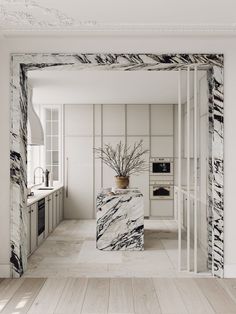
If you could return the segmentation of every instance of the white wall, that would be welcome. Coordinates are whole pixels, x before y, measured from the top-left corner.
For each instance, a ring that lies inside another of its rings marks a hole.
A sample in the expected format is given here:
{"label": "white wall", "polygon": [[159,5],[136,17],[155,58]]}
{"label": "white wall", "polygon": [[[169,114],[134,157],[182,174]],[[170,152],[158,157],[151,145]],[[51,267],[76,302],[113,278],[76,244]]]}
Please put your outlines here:
{"label": "white wall", "polygon": [[0,264],[7,263],[9,256],[8,248],[9,244],[9,152],[9,88],[9,53],[16,52],[106,52],[125,52],[130,53],[134,52],[173,53],[225,53],[225,171],[225,254],[226,276],[233,275],[236,277],[236,248],[235,244],[236,236],[235,220],[236,222],[235,200],[236,150],[236,143],[233,139],[235,131],[235,124],[236,108],[235,104],[236,68],[236,39],[232,37],[219,38],[215,36],[209,37],[199,37],[191,38],[191,36],[173,38],[169,36],[163,37],[158,37],[146,36],[141,38],[136,35],[133,37],[105,37],[98,38],[92,37],[70,38],[45,38],[41,37],[35,38],[11,38],[0,41],[0,70],[1,68],[0,79],[1,104],[0,107],[0,149],[1,153],[0,174],[0,202],[1,206],[0,233],[1,244],[0,251]]}

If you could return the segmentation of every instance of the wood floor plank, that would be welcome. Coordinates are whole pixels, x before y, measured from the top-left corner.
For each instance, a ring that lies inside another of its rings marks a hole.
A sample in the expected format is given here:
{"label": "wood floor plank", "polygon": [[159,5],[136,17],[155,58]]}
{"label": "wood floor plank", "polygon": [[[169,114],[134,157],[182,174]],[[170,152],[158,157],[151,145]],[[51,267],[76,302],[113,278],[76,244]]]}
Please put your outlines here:
{"label": "wood floor plank", "polygon": [[25,279],[22,284],[17,290],[10,300],[1,312],[3,314],[8,314],[15,313],[20,314],[27,313],[28,310],[32,304],[39,292],[45,281],[45,279],[33,278],[29,278],[31,279]]}
{"label": "wood floor plank", "polygon": [[54,313],[56,314],[75,313],[80,313],[82,309],[84,299],[87,286],[87,281],[89,281],[85,278],[69,278],[67,282]]}
{"label": "wood floor plank", "polygon": [[18,289],[22,284],[24,280],[25,279],[20,278],[18,279],[5,279],[1,282],[0,287],[0,312],[2,311],[7,304]]}
{"label": "wood floor plank", "polygon": [[109,289],[109,279],[105,278],[89,278],[88,281],[87,288],[81,313],[84,314],[98,314],[103,313],[101,314],[107,313],[108,309]]}
{"label": "wood floor plank", "polygon": [[202,279],[195,279],[195,281],[214,309],[216,313],[225,313],[230,314],[236,313],[236,304],[229,295],[223,287],[219,284],[217,280],[200,278]]}
{"label": "wood floor plank", "polygon": [[218,282],[226,291],[234,301],[235,303],[236,301],[236,279],[232,279],[234,278],[230,279],[217,279]]}
{"label": "wood floor plank", "polygon": [[110,279],[110,291],[109,304],[108,313],[111,314],[125,313],[126,314],[133,314],[134,312],[133,296],[132,283],[132,279],[130,278],[114,278]]}
{"label": "wood floor plank", "polygon": [[186,314],[188,313],[185,306],[180,293],[175,284],[173,280],[174,279],[166,278],[155,278],[153,280],[157,295],[161,309],[162,314]]}
{"label": "wood floor plank", "polygon": [[136,314],[156,314],[161,313],[160,305],[159,305],[155,289],[153,282],[151,278],[134,278],[132,282],[133,284],[134,309]]}
{"label": "wood floor plank", "polygon": [[176,278],[178,279],[174,279],[175,284],[180,292],[187,311],[192,314],[211,314],[215,313],[213,309],[207,299],[201,291],[200,289],[194,280],[195,279],[189,278]]}
{"label": "wood floor plank", "polygon": [[27,312],[30,314],[52,314],[54,311],[57,305],[62,294],[64,288],[68,279],[62,278],[50,278],[48,279],[47,279],[44,285],[30,308],[31,309]]}

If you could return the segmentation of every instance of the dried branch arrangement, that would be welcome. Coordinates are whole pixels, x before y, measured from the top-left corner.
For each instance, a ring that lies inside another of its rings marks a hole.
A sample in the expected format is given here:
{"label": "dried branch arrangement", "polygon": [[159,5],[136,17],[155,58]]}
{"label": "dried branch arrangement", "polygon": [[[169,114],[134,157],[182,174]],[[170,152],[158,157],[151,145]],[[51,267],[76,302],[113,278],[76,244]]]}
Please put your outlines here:
{"label": "dried branch arrangement", "polygon": [[127,177],[135,173],[139,173],[148,170],[148,166],[145,161],[144,156],[148,151],[147,149],[143,149],[143,143],[142,139],[140,142],[134,144],[133,147],[128,146],[120,141],[114,149],[110,144],[106,144],[103,148],[94,148],[97,158],[101,159],[105,164],[114,170],[118,177]]}

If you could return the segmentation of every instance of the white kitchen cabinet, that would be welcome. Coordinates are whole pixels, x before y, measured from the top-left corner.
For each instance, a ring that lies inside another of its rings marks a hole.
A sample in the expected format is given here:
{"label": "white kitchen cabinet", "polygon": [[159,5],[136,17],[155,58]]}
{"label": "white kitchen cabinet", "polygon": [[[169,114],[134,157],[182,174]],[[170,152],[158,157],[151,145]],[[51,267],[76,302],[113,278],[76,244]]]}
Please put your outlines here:
{"label": "white kitchen cabinet", "polygon": [[66,105],[65,108],[65,136],[88,136],[88,135],[92,136],[93,134],[93,105]]}
{"label": "white kitchen cabinet", "polygon": [[151,136],[151,157],[173,157],[174,153],[174,149],[173,145],[174,145],[172,136]]}
{"label": "white kitchen cabinet", "polygon": [[[138,188],[144,196],[144,216],[149,216],[149,206],[150,208],[149,199],[149,171],[147,166],[147,171],[145,171],[139,174],[135,175],[131,175],[130,180],[130,187],[133,188]],[[127,140],[127,144],[131,146],[133,146],[133,145],[141,140],[143,140],[143,148],[145,149],[149,149],[149,138],[147,137],[142,137],[144,138],[131,136],[130,138],[128,135]],[[148,166],[149,162],[149,153],[147,153],[144,158]]]}
{"label": "white kitchen cabinet", "polygon": [[173,135],[173,105],[151,105],[151,134],[154,135],[164,136],[169,135],[169,136]]}
{"label": "white kitchen cabinet", "polygon": [[66,189],[64,207],[64,217],[67,219],[90,219],[94,217],[93,212],[93,170],[94,172],[93,163],[93,137],[65,137],[65,156],[66,158],[65,163]]}
{"label": "white kitchen cabinet", "polygon": [[103,105],[103,135],[106,136],[120,136],[125,135],[125,105]]}
{"label": "white kitchen cabinet", "polygon": [[59,204],[58,199],[58,191],[57,191],[53,193],[53,229],[55,229],[57,225],[59,220],[58,219],[58,202]]}
{"label": "white kitchen cabinet", "polygon": [[44,237],[45,239],[48,235],[49,231],[49,206],[48,197],[46,197],[45,200],[45,224]]}
{"label": "white kitchen cabinet", "polygon": [[30,231],[31,229],[30,236],[30,248],[31,246],[30,252],[32,253],[37,247],[38,229],[37,227],[38,223],[38,204],[37,202],[33,204],[32,204],[30,208]]}
{"label": "white kitchen cabinet", "polygon": [[130,136],[141,135],[141,136],[145,135],[148,136],[149,134],[149,105],[133,105],[129,104],[131,105],[127,105],[127,135]]}
{"label": "white kitchen cabinet", "polygon": [[60,223],[63,219],[63,203],[64,205],[63,196],[63,189],[60,189],[59,192],[59,221]]}
{"label": "white kitchen cabinet", "polygon": [[29,256],[31,252],[31,208],[29,205],[27,208],[27,256]]}
{"label": "white kitchen cabinet", "polygon": [[[103,171],[102,175],[103,187],[105,188],[110,187],[114,187],[115,185],[115,178],[114,178],[116,175],[115,171],[109,167],[104,163],[103,162],[102,171]],[[114,149],[120,141],[124,144],[125,144],[125,137],[120,137],[116,136],[118,137],[104,137],[103,142],[104,146],[106,144],[110,144]]]}
{"label": "white kitchen cabinet", "polygon": [[48,201],[47,199],[48,205],[48,227],[49,233],[51,233],[53,229],[53,198],[51,193],[48,197]]}
{"label": "white kitchen cabinet", "polygon": [[[93,149],[94,145],[93,134],[95,130],[94,127],[94,105],[77,105],[73,106],[65,105],[65,137],[64,146],[65,154],[64,152],[65,160],[64,164],[65,166],[65,176],[66,190],[64,204],[64,217],[67,219],[87,219],[94,218],[93,207],[93,176],[94,172],[93,161]],[[97,125],[96,131],[99,133],[99,125]],[[95,114],[99,116],[99,111]]]}
{"label": "white kitchen cabinet", "polygon": [[151,200],[151,211],[150,216],[155,217],[159,217],[167,219],[173,219],[174,217],[174,207],[173,200]]}

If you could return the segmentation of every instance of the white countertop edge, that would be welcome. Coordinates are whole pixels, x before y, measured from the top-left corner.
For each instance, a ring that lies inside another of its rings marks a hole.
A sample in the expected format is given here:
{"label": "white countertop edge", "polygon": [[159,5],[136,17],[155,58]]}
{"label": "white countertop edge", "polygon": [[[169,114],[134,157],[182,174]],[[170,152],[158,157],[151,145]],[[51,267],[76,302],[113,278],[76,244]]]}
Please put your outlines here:
{"label": "white countertop edge", "polygon": [[40,200],[52,194],[62,188],[64,186],[61,184],[56,186],[55,187],[54,185],[53,190],[38,190],[38,189],[40,186],[35,189],[31,189],[33,190],[31,191],[35,193],[34,196],[29,196],[31,197],[27,198],[27,207],[30,206]]}

